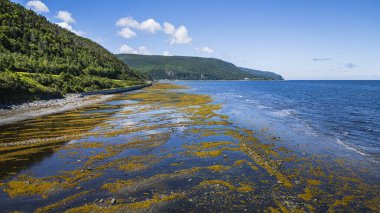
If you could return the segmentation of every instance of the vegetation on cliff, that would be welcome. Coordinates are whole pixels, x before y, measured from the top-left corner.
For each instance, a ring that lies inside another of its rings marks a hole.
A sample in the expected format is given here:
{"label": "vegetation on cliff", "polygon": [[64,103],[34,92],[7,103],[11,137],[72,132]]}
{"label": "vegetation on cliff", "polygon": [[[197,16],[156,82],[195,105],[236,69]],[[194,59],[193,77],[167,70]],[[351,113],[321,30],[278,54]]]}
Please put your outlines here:
{"label": "vegetation on cliff", "polygon": [[11,2],[7,0],[0,0],[0,102],[5,102],[21,100],[31,100],[42,97],[62,95],[68,92],[77,92],[118,87],[128,85],[139,84],[143,82],[144,77],[130,68],[111,53],[98,44],[90,40],[77,35],[50,22],[46,18],[26,9],[20,5]]}
{"label": "vegetation on cliff", "polygon": [[233,64],[219,59],[211,58],[192,57],[180,56],[166,56],[148,55],[126,54],[118,54],[117,56],[126,63],[137,70],[148,75],[154,79],[186,80],[241,80],[245,79],[258,80],[279,80],[283,78],[276,74],[271,76],[264,72],[257,71],[257,73],[250,73],[237,67]]}

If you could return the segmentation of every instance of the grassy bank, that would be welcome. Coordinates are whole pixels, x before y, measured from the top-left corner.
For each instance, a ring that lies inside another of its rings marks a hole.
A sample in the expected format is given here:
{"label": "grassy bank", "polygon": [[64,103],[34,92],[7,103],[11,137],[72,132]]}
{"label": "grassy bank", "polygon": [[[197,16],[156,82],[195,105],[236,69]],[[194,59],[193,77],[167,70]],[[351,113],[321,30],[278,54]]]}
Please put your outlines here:
{"label": "grassy bank", "polygon": [[129,80],[120,80],[87,75],[74,76],[67,73],[62,73],[58,75],[22,72],[16,72],[6,71],[4,72],[0,72],[0,104],[13,104],[31,101],[41,99],[59,98],[68,93],[87,92],[100,90],[126,87],[146,83],[142,80],[133,81]]}

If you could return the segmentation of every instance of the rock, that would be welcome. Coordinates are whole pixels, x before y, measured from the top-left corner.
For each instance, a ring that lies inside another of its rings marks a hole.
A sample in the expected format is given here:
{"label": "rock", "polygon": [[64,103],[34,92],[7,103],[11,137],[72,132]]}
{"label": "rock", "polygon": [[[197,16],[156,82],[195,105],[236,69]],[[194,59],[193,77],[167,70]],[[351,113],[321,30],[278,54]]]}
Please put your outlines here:
{"label": "rock", "polygon": [[188,179],[189,182],[193,180],[192,179]]}
{"label": "rock", "polygon": [[79,160],[78,158],[77,162],[81,162],[80,158]]}
{"label": "rock", "polygon": [[99,202],[99,203],[103,203],[104,201],[104,199],[100,199]]}
{"label": "rock", "polygon": [[25,184],[30,184],[30,181],[24,181]]}
{"label": "rock", "polygon": [[177,170],[173,173],[178,173],[180,171]]}
{"label": "rock", "polygon": [[116,200],[113,198],[112,197],[111,203],[112,205],[116,203]]}
{"label": "rock", "polygon": [[296,180],[295,183],[297,185],[301,184],[300,183],[300,181]]}
{"label": "rock", "polygon": [[81,172],[82,172],[86,171],[82,169]]}
{"label": "rock", "polygon": [[77,189],[78,190],[82,189],[83,188],[79,186],[75,188]]}
{"label": "rock", "polygon": [[190,202],[193,202],[193,199],[189,199]]}
{"label": "rock", "polygon": [[87,167],[87,170],[92,170],[92,167]]}
{"label": "rock", "polygon": [[227,155],[223,155],[224,158],[227,158]]}

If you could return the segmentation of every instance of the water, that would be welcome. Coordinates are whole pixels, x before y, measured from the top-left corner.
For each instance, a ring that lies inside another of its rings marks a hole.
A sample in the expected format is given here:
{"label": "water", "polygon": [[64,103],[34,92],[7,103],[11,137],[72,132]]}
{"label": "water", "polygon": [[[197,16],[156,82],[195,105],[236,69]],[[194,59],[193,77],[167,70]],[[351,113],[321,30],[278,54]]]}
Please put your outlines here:
{"label": "water", "polygon": [[353,156],[359,155],[369,161],[379,162],[380,158],[380,81],[253,81],[186,81],[176,83],[190,86],[193,93],[202,93],[210,95],[218,102],[223,103],[223,112],[242,125],[248,127],[262,128],[266,127],[276,131],[278,135],[299,145],[309,146],[313,144],[315,149],[326,152],[326,149],[332,149],[331,154]]}
{"label": "water", "polygon": [[[285,209],[290,212],[302,211],[333,212],[366,212],[378,208],[380,174],[378,170],[378,112],[376,93],[379,87],[378,82],[312,82],[290,81],[268,82],[180,81],[174,83],[186,85],[187,89],[176,85],[158,84],[140,91],[118,94],[104,103],[62,113],[44,116],[0,127],[0,212],[22,211],[61,212],[68,210],[75,212],[100,212],[106,209],[117,212],[151,211],[156,212],[208,212],[279,211]],[[112,197],[118,202],[112,204]]]}

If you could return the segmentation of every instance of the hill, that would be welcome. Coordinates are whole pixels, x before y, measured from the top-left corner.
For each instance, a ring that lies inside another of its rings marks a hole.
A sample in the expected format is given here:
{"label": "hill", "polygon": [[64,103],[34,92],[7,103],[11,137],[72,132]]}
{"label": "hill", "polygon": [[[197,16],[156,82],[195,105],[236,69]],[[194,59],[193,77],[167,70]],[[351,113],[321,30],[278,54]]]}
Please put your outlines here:
{"label": "hill", "polygon": [[155,80],[161,79],[182,80],[240,80],[248,78],[250,79],[271,80],[273,79],[269,76],[265,77],[243,71],[231,63],[219,59],[211,58],[192,57],[184,56],[165,56],[149,55],[127,54],[118,54],[117,57],[137,70],[148,75]]}
{"label": "hill", "polygon": [[7,0],[0,0],[0,102],[9,102],[26,101],[41,98],[55,96],[61,96],[66,93],[88,91],[111,88],[122,87],[129,85],[139,84],[144,81],[144,77],[130,68],[111,53],[98,44],[88,39],[79,36],[48,21],[45,17],[38,15],[34,12]]}
{"label": "hill", "polygon": [[284,79],[281,75],[271,72],[267,71],[263,71],[251,69],[247,68],[239,67],[240,70],[247,73],[257,76],[258,79],[262,79],[279,80],[284,80]]}

